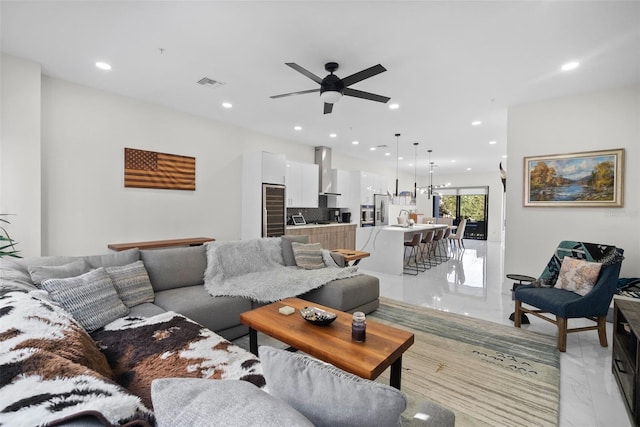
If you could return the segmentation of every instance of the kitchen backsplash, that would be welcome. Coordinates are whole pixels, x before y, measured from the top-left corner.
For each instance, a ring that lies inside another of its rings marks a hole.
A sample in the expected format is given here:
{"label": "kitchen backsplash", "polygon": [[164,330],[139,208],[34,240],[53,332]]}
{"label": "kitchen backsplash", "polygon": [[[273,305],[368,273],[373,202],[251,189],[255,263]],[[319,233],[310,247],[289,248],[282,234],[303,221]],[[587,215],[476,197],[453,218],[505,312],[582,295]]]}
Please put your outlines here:
{"label": "kitchen backsplash", "polygon": [[291,215],[295,215],[301,213],[307,223],[311,223],[321,221],[336,221],[335,212],[339,210],[342,211],[348,211],[345,209],[341,210],[339,209],[327,207],[328,201],[326,195],[319,195],[319,208],[287,208],[287,219],[289,224]]}

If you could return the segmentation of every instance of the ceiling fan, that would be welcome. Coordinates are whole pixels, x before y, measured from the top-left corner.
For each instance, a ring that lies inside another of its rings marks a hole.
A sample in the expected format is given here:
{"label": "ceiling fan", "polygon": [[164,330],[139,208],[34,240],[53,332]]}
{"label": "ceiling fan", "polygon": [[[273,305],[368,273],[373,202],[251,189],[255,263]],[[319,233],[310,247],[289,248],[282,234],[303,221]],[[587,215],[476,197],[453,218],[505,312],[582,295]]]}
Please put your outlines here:
{"label": "ceiling fan", "polygon": [[269,97],[273,99],[296,95],[320,92],[320,96],[324,103],[324,114],[328,114],[332,112],[333,104],[339,101],[343,95],[384,103],[388,102],[391,98],[383,96],[350,88],[348,87],[356,83],[386,71],[386,69],[380,64],[376,65],[341,79],[333,73],[340,67],[337,62],[329,62],[325,64],[325,70],[331,73],[323,79],[300,66],[295,63],[284,63],[319,84],[320,88],[283,94],[273,96]]}

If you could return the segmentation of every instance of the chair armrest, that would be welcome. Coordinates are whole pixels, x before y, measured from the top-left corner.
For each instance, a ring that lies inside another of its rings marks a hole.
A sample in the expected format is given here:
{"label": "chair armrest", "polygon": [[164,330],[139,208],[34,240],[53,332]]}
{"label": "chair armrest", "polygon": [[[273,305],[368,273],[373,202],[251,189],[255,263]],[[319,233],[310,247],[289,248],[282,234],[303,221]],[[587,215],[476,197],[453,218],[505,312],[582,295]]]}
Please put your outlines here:
{"label": "chair armrest", "polygon": [[455,415],[453,412],[446,408],[433,402],[423,401],[420,405],[417,412],[409,425],[412,427],[451,427],[455,426]]}

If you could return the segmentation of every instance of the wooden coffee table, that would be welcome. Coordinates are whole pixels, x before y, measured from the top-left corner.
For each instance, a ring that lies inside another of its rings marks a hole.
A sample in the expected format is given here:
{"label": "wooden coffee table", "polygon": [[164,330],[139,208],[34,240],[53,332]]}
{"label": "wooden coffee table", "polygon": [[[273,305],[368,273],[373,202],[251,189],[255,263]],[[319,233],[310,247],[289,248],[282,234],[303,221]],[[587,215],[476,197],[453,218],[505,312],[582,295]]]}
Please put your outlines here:
{"label": "wooden coffee table", "polygon": [[[355,342],[351,340],[351,314],[340,311],[297,298],[290,298],[254,309],[240,315],[241,322],[250,327],[250,351],[254,354],[258,355],[257,331],[261,332],[310,355],[360,377],[372,380],[376,378],[391,365],[390,385],[398,389],[401,385],[402,354],[414,343],[414,337],[412,333],[367,319],[366,342]],[[311,324],[301,317],[299,309],[308,306],[312,306],[336,313],[338,318],[328,326],[319,326]],[[279,307],[290,306],[295,308],[296,312],[288,316],[279,313]]]}

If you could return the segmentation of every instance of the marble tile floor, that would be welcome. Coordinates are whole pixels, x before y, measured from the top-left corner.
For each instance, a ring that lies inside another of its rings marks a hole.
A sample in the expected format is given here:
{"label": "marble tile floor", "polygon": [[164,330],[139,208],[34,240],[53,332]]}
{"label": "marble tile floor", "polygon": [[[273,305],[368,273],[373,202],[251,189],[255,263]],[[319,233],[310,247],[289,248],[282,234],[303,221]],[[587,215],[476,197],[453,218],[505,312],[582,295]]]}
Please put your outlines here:
{"label": "marble tile floor", "polygon": [[[510,291],[512,282],[506,278],[502,261],[503,246],[498,242],[465,240],[466,250],[454,251],[452,259],[416,276],[405,275],[399,276],[363,271],[379,277],[382,296],[412,304],[460,314],[512,326],[509,315],[515,310]],[[608,333],[609,348],[599,346],[597,331],[591,331],[569,334],[566,353],[561,354],[560,427],[627,427],[631,426],[618,386],[611,372],[611,360],[612,330],[609,322]],[[535,332],[556,336],[556,326],[529,315],[531,323],[522,327]],[[589,321],[569,320],[569,327],[588,325]]]}

